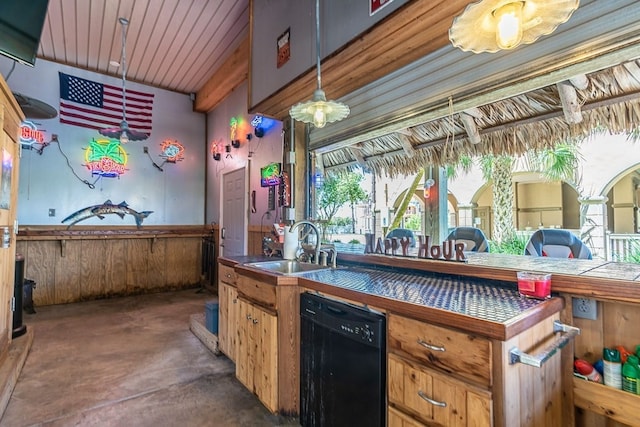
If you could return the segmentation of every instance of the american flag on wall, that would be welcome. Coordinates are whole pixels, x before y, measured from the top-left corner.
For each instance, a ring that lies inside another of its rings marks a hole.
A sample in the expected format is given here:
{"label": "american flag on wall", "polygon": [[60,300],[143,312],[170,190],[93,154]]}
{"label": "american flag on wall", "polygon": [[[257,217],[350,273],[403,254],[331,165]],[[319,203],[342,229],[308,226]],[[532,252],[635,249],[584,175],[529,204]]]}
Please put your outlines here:
{"label": "american flag on wall", "polygon": [[[123,117],[123,93],[122,88],[77,77],[59,72],[60,90],[60,106],[59,111],[60,123],[72,125],[99,130],[105,128],[119,127]],[[152,130],[152,113],[154,94],[126,89],[126,120],[130,128],[150,135]]]}

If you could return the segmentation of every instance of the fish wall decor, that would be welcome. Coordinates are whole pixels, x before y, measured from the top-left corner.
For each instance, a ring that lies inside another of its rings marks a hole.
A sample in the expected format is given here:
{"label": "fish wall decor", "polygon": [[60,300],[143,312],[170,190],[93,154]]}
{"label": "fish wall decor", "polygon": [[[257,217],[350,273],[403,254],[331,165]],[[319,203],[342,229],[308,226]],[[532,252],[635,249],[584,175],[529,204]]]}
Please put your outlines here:
{"label": "fish wall decor", "polygon": [[144,219],[148,217],[154,211],[146,211],[138,212],[128,207],[127,203],[123,201],[119,204],[115,205],[110,200],[106,200],[103,204],[90,206],[84,208],[77,211],[65,218],[61,223],[65,223],[69,222],[67,229],[79,222],[92,217],[96,216],[102,220],[106,214],[115,214],[123,218],[128,214],[134,216],[137,228],[140,228]]}

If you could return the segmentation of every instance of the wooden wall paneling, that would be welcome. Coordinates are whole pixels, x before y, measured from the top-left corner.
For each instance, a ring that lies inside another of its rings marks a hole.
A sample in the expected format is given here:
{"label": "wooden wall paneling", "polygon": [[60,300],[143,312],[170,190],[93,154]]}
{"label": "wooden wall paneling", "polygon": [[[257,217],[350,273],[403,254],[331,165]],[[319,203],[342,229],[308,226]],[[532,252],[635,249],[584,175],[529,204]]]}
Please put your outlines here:
{"label": "wooden wall paneling", "polygon": [[34,305],[49,305],[55,303],[55,261],[54,256],[60,256],[60,244],[56,241],[34,241],[29,243],[27,251],[25,255],[25,276],[36,282],[36,291],[33,292]]}
{"label": "wooden wall paneling", "polygon": [[164,289],[167,285],[166,267],[167,250],[167,246],[170,239],[164,239],[160,238],[155,240],[156,241],[144,239],[147,243],[147,275],[147,285],[151,288],[157,288]]}
{"label": "wooden wall paneling", "polygon": [[186,283],[191,285],[194,284],[199,284],[201,280],[202,264],[202,243],[201,239],[187,238],[189,239],[184,239],[187,247],[187,252],[186,263],[183,267],[183,271],[185,272],[186,279]]}
{"label": "wooden wall paneling", "polygon": [[126,288],[127,259],[126,246],[127,241],[119,239],[110,239],[105,241],[105,249],[103,265],[103,287],[97,297],[119,295],[123,295]]}
{"label": "wooden wall paneling", "polygon": [[80,270],[80,274],[82,278],[81,285],[81,300],[91,299],[102,293],[105,286],[105,277],[104,270],[109,267],[108,259],[105,255],[107,250],[107,242],[104,240],[82,240],[82,248]]}
{"label": "wooden wall paneling", "polygon": [[121,281],[122,291],[132,291],[154,287],[155,283],[150,280],[149,274],[149,258],[154,255],[151,252],[152,239],[130,239],[123,242],[124,246],[123,250],[124,258],[123,256],[125,274]]}
{"label": "wooden wall paneling", "polygon": [[267,231],[263,231],[271,229],[265,226],[261,232],[260,227],[250,227],[248,233],[248,255],[262,255],[262,238],[267,235]]}
{"label": "wooden wall paneling", "polygon": [[[53,280],[54,286],[54,295],[53,304],[71,303],[80,300],[82,293],[82,277],[79,273],[79,269],[82,261],[82,242],[70,240],[65,242],[64,257],[62,254],[59,241],[52,241],[53,246],[47,255],[52,261],[55,267],[55,272]],[[36,282],[36,289],[39,289],[39,284]]]}
{"label": "wooden wall paneling", "polygon": [[[166,267],[167,286],[173,287],[178,286],[191,285],[199,282],[201,247],[199,239],[179,238],[167,240]],[[186,273],[190,269],[195,271],[198,274],[192,273]]]}
{"label": "wooden wall paneling", "polygon": [[622,345],[628,350],[635,352],[636,345],[640,344],[640,334],[637,332],[640,325],[640,310],[637,304],[629,304],[621,303],[607,302],[602,304],[602,313],[604,324],[603,337],[604,335],[604,345],[607,347],[614,347],[618,345]]}

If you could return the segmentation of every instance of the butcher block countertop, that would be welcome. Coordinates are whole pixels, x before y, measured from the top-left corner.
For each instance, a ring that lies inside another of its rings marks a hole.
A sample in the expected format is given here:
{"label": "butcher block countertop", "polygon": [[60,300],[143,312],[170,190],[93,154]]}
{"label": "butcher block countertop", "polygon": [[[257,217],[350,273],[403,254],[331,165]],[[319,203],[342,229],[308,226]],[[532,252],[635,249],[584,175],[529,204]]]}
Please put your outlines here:
{"label": "butcher block countertop", "polygon": [[507,340],[563,308],[563,299],[555,297],[544,301],[520,297],[515,281],[499,280],[455,274],[403,268],[392,268],[382,265],[346,263],[338,268],[314,271],[287,276],[243,264],[271,259],[264,257],[249,256],[245,257],[222,257],[218,260],[226,265],[235,267],[237,272],[273,285],[289,285],[296,284],[304,288],[374,307],[380,310],[404,315],[434,324],[462,329],[488,338]]}

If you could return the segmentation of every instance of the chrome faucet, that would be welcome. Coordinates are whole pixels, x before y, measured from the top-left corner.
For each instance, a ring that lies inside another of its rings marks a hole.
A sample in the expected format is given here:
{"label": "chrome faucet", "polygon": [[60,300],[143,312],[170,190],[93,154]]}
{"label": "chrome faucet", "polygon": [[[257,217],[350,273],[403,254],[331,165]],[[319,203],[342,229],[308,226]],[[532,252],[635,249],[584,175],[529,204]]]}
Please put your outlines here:
{"label": "chrome faucet", "polygon": [[314,263],[319,264],[320,262],[319,257],[320,259],[320,237],[317,226],[311,222],[306,220],[302,220],[294,223],[290,227],[289,231],[292,232],[301,225],[306,225],[310,226],[316,235],[316,244],[314,258]]}

